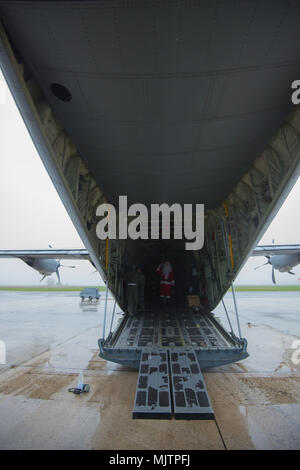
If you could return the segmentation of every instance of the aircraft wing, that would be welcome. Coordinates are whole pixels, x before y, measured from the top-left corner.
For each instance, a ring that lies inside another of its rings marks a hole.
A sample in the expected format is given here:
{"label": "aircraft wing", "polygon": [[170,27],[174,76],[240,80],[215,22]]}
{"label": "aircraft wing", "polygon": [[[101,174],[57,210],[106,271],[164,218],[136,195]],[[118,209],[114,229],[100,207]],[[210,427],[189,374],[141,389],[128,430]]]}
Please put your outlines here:
{"label": "aircraft wing", "polygon": [[251,255],[251,256],[282,255],[289,255],[297,253],[300,253],[300,244],[295,244],[297,245],[267,245],[257,246],[253,251]]}
{"label": "aircraft wing", "polygon": [[91,260],[89,253],[86,249],[46,249],[44,250],[0,250],[0,258],[42,258],[51,259],[49,258],[58,259],[64,259]]}

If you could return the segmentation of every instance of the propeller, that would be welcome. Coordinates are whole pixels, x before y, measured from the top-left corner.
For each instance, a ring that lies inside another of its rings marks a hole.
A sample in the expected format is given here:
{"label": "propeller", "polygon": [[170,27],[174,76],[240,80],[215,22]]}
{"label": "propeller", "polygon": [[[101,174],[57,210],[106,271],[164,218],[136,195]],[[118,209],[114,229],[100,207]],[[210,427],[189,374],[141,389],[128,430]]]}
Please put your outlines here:
{"label": "propeller", "polygon": [[58,284],[61,285],[61,281],[59,273],[59,268],[62,267],[72,268],[76,268],[76,266],[61,265],[60,260],[58,261],[58,265],[56,269],[56,273],[58,280]]}
{"label": "propeller", "polygon": [[272,281],[275,285],[276,284],[274,267],[271,262],[271,256],[269,255],[265,255],[265,257],[266,257],[268,261],[265,263],[254,268],[255,270],[261,267],[269,264],[272,265]]}

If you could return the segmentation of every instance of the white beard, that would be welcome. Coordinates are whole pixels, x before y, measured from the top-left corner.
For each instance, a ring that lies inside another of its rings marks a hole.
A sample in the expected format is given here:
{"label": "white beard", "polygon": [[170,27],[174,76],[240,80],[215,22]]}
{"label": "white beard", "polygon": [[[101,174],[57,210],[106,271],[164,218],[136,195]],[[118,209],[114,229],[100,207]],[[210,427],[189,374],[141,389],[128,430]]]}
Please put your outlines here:
{"label": "white beard", "polygon": [[172,270],[172,266],[171,266],[170,262],[165,262],[163,265],[162,270],[163,274],[165,277],[167,279],[169,275]]}

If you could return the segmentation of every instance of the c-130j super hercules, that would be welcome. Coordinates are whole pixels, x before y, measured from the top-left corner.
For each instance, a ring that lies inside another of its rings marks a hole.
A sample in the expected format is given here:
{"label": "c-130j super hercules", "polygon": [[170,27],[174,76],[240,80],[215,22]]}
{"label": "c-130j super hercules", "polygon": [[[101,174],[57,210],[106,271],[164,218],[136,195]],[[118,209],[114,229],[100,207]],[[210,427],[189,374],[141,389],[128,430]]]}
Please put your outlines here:
{"label": "c-130j super hercules", "polygon": [[[190,350],[191,365],[183,368],[191,372],[192,366],[209,367],[237,361],[247,357],[246,340],[224,330],[210,313],[220,301],[300,174],[300,110],[291,101],[291,84],[300,75],[300,61],[298,45],[300,4],[296,2],[276,1],[246,2],[222,1],[217,3],[198,1],[121,0],[114,2],[0,2],[0,58],[2,70],[41,158],[94,264],[105,280],[120,307],[127,313],[127,298],[123,279],[126,268],[134,264],[143,268],[146,277],[144,317],[134,318],[125,314],[116,331],[99,341],[101,357],[134,367],[145,366],[159,349],[161,361],[154,368],[182,370],[183,365],[175,361]],[[129,203],[205,204],[205,243],[203,249],[189,252],[184,249],[184,240],[99,240],[96,235],[96,209],[103,202],[115,203],[120,195],[127,195]],[[172,260],[176,280],[175,301],[164,312],[156,300],[157,290],[153,288],[155,268],[164,256]],[[192,311],[187,307],[188,283],[191,266],[198,272],[200,311]],[[186,390],[175,390],[174,403],[193,402]],[[158,394],[137,390],[140,400],[156,401]],[[202,399],[197,394],[198,406]]]}

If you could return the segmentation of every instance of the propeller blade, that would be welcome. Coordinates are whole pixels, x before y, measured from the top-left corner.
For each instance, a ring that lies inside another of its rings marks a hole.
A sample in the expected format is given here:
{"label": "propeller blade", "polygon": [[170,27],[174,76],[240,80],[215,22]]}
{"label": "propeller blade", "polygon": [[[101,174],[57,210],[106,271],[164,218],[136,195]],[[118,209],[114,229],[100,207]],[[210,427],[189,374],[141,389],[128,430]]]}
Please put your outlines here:
{"label": "propeller blade", "polygon": [[46,276],[45,274],[41,279],[40,281],[41,283]]}
{"label": "propeller blade", "polygon": [[269,255],[265,255],[265,257],[266,257],[268,261],[265,263],[254,268],[255,270],[265,265],[270,264],[271,264],[270,259],[271,261],[271,256]]}
{"label": "propeller blade", "polygon": [[275,285],[276,283],[275,278],[274,267],[273,265],[272,268],[272,281]]}
{"label": "propeller blade", "polygon": [[58,268],[57,267],[56,272],[58,280],[58,284],[61,285],[61,282]]}
{"label": "propeller blade", "polygon": [[295,273],[290,271],[288,271],[289,274],[294,275],[295,275]]}
{"label": "propeller blade", "polygon": [[76,268],[76,266],[75,266],[61,265],[60,263],[59,267],[63,267],[72,268]]}
{"label": "propeller blade", "polygon": [[254,270],[258,270],[257,269],[268,264],[270,264],[269,261],[265,263],[254,268]]}

